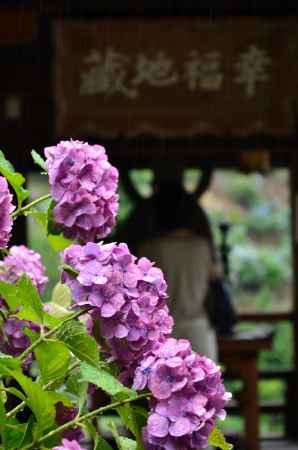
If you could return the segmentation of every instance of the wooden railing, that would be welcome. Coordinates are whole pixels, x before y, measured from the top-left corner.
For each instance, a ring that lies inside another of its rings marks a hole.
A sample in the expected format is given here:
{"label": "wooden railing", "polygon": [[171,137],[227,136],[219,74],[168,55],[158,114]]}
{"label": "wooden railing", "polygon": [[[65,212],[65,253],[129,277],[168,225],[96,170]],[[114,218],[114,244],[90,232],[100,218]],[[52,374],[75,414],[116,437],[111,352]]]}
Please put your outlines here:
{"label": "wooden railing", "polygon": [[283,312],[265,313],[261,313],[258,312],[254,313],[243,313],[238,315],[239,319],[239,321],[246,322],[263,322],[272,323],[284,321],[293,321],[294,317],[294,313],[292,312]]}
{"label": "wooden railing", "polygon": [[[285,398],[281,401],[262,401],[259,405],[261,413],[273,415],[279,414],[283,414],[285,419],[285,437],[289,438],[297,436],[297,433],[295,419],[295,410],[292,406],[292,399],[295,398],[295,371],[290,369],[280,369],[276,370],[263,370],[259,372],[259,380],[282,380],[285,384]],[[294,317],[294,312],[276,312],[274,313],[247,313],[239,314],[239,320],[243,322],[274,323],[285,321],[293,323]],[[239,404],[235,399],[227,409],[228,413],[233,414],[239,414],[240,411]],[[230,379],[228,371],[225,376],[226,379]]]}

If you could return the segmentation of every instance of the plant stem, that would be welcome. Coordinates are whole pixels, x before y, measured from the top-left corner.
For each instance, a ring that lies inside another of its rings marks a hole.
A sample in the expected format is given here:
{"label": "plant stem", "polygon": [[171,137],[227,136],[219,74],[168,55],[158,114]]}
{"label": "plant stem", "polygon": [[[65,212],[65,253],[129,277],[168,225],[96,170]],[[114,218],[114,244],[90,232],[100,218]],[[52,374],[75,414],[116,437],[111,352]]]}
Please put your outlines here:
{"label": "plant stem", "polygon": [[149,393],[144,393],[139,395],[134,398],[128,398],[121,401],[119,401],[103,406],[84,415],[76,419],[76,422],[79,426],[79,423],[84,422],[101,414],[108,410],[117,408],[117,407],[127,403],[135,402],[142,399],[147,398],[148,398],[152,395]]}
{"label": "plant stem", "polygon": [[6,419],[8,419],[15,416],[18,412],[19,412],[26,406],[26,402],[24,401],[21,402],[21,403],[16,406],[16,407],[9,411],[6,415]]}
{"label": "plant stem", "polygon": [[15,218],[19,215],[29,210],[34,206],[42,202],[51,198],[51,194],[46,194],[34,200],[26,205],[22,207],[17,209],[16,211],[12,213],[12,217],[13,219]]}
{"label": "plant stem", "polygon": [[74,319],[84,314],[90,310],[91,309],[93,309],[93,307],[87,307],[87,308],[77,311],[73,314],[68,317],[55,327],[53,328],[45,334],[41,336],[28,347],[18,358],[20,361],[24,361],[29,354],[39,345],[58,331],[65,323]]}
{"label": "plant stem", "polygon": [[7,317],[4,312],[4,311],[0,309],[0,315],[4,321],[6,321]]}
{"label": "plant stem", "polygon": [[76,418],[70,421],[51,431],[39,439],[34,443],[32,443],[23,448],[23,450],[33,448],[37,445],[45,441],[55,435],[71,427],[79,426],[81,423],[91,419],[109,410],[114,409],[124,404],[129,403],[135,402],[144,398],[150,397],[149,393],[139,395],[134,398],[130,398],[120,401],[115,402],[108,405],[103,406],[84,415]]}

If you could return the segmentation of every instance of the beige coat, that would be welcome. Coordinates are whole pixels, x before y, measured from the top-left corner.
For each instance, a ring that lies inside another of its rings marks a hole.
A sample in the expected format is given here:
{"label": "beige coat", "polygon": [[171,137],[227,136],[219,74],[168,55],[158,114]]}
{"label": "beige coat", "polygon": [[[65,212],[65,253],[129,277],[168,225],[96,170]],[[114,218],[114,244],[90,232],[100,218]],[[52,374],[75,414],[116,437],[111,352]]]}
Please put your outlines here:
{"label": "beige coat", "polygon": [[217,350],[215,333],[208,321],[204,307],[204,301],[208,287],[212,264],[210,249],[207,240],[196,235],[190,234],[183,236],[183,234],[177,235],[175,233],[148,241],[140,246],[139,254],[147,257],[163,270],[168,286],[169,299],[168,300],[170,309],[175,321],[174,335],[180,338],[184,337],[191,341],[194,350],[213,359],[217,360]]}

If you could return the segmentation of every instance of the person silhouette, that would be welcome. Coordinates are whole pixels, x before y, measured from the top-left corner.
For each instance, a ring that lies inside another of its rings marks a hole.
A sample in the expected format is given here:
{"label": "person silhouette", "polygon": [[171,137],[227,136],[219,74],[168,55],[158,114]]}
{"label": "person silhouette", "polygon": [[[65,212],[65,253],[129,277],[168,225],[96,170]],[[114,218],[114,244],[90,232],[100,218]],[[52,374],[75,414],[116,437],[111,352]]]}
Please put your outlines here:
{"label": "person silhouette", "polygon": [[[161,186],[171,182],[182,183],[183,169],[178,165],[172,167],[166,171],[155,169],[152,186],[152,195],[145,198],[140,194],[133,184],[129,174],[129,170],[125,167],[121,172],[121,181],[124,187],[126,193],[133,204],[134,208],[127,220],[119,227],[114,238],[118,241],[126,241],[132,250],[137,253],[138,245],[142,242],[151,238],[158,234],[158,227],[156,218],[155,199],[159,192]],[[195,218],[194,225],[197,229],[198,233],[206,234],[212,253],[215,259],[215,253],[211,229],[208,218],[204,210],[199,206],[198,201],[208,188],[212,179],[213,169],[212,165],[208,164],[202,169],[202,174],[195,190],[188,197],[196,207],[194,211]]]}
{"label": "person silhouette", "polygon": [[208,319],[204,303],[208,290],[210,280],[218,276],[218,268],[215,263],[214,249],[210,227],[207,216],[196,200],[196,195],[187,193],[177,181],[160,183],[158,190],[154,195],[153,202],[156,223],[158,231],[153,237],[145,240],[139,245],[138,253],[151,259],[164,271],[168,286],[170,309],[175,321],[174,335],[179,338],[188,338],[192,343],[194,350],[215,360],[217,359],[217,345],[216,334]]}

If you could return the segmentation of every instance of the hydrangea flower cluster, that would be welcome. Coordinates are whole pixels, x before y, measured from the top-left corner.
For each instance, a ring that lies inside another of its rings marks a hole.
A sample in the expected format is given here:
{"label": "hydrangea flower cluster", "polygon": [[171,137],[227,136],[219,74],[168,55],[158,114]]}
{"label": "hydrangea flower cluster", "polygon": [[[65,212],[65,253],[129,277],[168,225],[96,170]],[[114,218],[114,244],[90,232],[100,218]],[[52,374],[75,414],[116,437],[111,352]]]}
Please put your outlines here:
{"label": "hydrangea flower cluster", "polygon": [[77,441],[73,440],[63,439],[62,441],[62,445],[53,448],[53,450],[86,450],[86,449],[81,447]]}
{"label": "hydrangea flower cluster", "polygon": [[118,196],[116,192],[118,184],[118,170],[109,163],[104,147],[97,145],[92,145],[76,140],[62,141],[55,146],[45,148],[51,193],[56,205],[53,211],[55,221],[66,237],[84,242],[93,241],[106,237],[111,231],[115,224],[115,219],[118,209]]}
{"label": "hydrangea flower cluster", "polygon": [[15,207],[12,203],[12,198],[14,197],[10,194],[7,181],[4,177],[0,176],[0,248],[6,248],[11,235],[12,226],[13,222],[10,214],[14,211]]}
{"label": "hydrangea flower cluster", "polygon": [[73,245],[64,251],[63,258],[66,268],[62,275],[62,281],[67,283],[71,289],[76,304],[93,306],[92,318],[98,320],[101,332],[108,342],[112,354],[124,371],[122,375],[127,378],[134,377],[133,387],[137,390],[148,388],[152,393],[151,411],[147,425],[144,430],[144,442],[147,450],[165,450],[205,448],[208,444],[208,437],[215,424],[216,418],[225,418],[224,406],[231,396],[225,390],[222,382],[220,369],[211,360],[192,351],[190,343],[183,339],[177,340],[169,337],[172,331],[173,321],[166,304],[166,283],[161,270],[157,268],[146,258],[137,259],[130,253],[126,244],[101,244],[89,243],[83,246]]}
{"label": "hydrangea flower cluster", "polygon": [[[42,292],[48,279],[45,275],[45,269],[43,265],[39,254],[22,245],[20,246],[13,246],[6,257],[0,263],[0,280],[14,284],[18,281],[23,274],[27,274],[39,291]],[[39,331],[39,326],[29,321],[21,320],[15,317],[8,317],[2,327],[2,332],[0,338],[0,351],[6,352],[15,356],[19,355],[30,345],[30,341],[23,331],[24,327],[28,327],[35,331]],[[0,308],[4,311],[5,316],[7,313],[7,306],[4,300],[0,298]]]}
{"label": "hydrangea flower cluster", "polygon": [[[69,238],[78,240],[81,245],[72,245],[63,252],[63,268],[61,279],[71,288],[74,306],[91,306],[90,312],[82,311],[79,319],[86,324],[87,332],[104,338],[101,350],[107,353],[108,362],[116,361],[119,365],[121,382],[133,384],[133,388],[139,391],[146,389],[151,390],[150,413],[147,424],[143,430],[143,440],[146,450],[187,450],[205,448],[217,418],[224,419],[226,402],[230,399],[230,394],[225,391],[219,367],[209,359],[194,352],[188,340],[171,338],[173,320],[166,303],[167,287],[162,271],[146,258],[137,259],[129,250],[126,244],[110,244],[96,243],[97,239],[105,238],[114,227],[118,208],[118,171],[109,163],[104,147],[75,140],[62,141],[55,146],[45,148],[46,161],[54,204],[53,215],[57,227]],[[41,294],[48,280],[39,254],[23,246],[13,246],[0,265],[0,280],[14,284],[26,273]],[[0,297],[0,350],[18,357],[31,343],[24,331],[25,326],[38,333],[40,326],[28,320],[21,320],[11,314],[5,300]],[[61,402],[55,402],[57,434],[60,430],[62,442],[52,450],[87,450],[79,446],[85,435],[75,419],[79,409],[75,406],[67,407]],[[0,176],[0,248],[6,248],[10,237],[12,225],[11,213],[15,209],[6,179]],[[23,370],[27,369],[33,358],[33,352],[23,364]],[[92,393],[97,387],[90,384],[87,392]],[[26,211],[30,210],[34,203],[26,205]],[[45,311],[50,311],[50,305],[44,305]],[[88,413],[83,419],[91,418]]]}
{"label": "hydrangea flower cluster", "polygon": [[14,284],[20,279],[23,274],[29,276],[33,283],[37,288],[40,293],[42,293],[48,280],[47,276],[45,276],[45,268],[42,263],[40,255],[36,252],[23,245],[18,246],[12,246],[9,251],[8,255],[0,263],[0,280]]}
{"label": "hydrangea flower cluster", "polygon": [[[33,331],[39,331],[39,326],[30,321],[21,320],[17,318],[13,317],[8,317],[5,322],[2,328],[2,332],[0,338],[0,351],[7,353],[13,356],[19,356],[30,344],[30,340],[28,336],[23,331],[25,327],[29,328]],[[28,365],[31,361],[30,357],[26,362]]]}
{"label": "hydrangea flower cluster", "polygon": [[172,331],[173,321],[165,301],[166,297],[166,283],[161,270],[157,268],[146,258],[137,259],[130,253],[126,244],[101,244],[89,243],[84,246],[72,245],[65,250],[63,256],[64,263],[77,272],[77,277],[65,270],[62,275],[62,281],[68,284],[72,291],[74,301],[81,305],[90,305],[94,307],[93,318],[99,321],[101,332],[108,342],[113,355],[123,369],[133,368],[145,352],[149,351],[156,342],[164,340]]}
{"label": "hydrangea flower cluster", "polygon": [[[71,407],[67,407],[61,402],[59,402],[55,405],[56,409],[56,422],[59,426],[64,424],[74,419],[78,412],[78,408]],[[74,441],[81,442],[84,437],[84,433],[80,427],[73,428],[68,428],[62,432],[62,437],[70,441]]]}
{"label": "hydrangea flower cluster", "polygon": [[211,360],[192,351],[189,341],[182,339],[177,340],[169,337],[164,343],[157,345],[155,349],[148,354],[136,370],[133,387],[137,390],[142,390],[147,387],[152,392],[153,396],[150,415],[144,431],[144,442],[146,450],[170,450],[179,449],[183,450],[205,448],[208,444],[208,437],[215,424],[216,418],[225,419],[225,413],[224,408],[231,395],[225,391],[221,378],[220,368]]}

